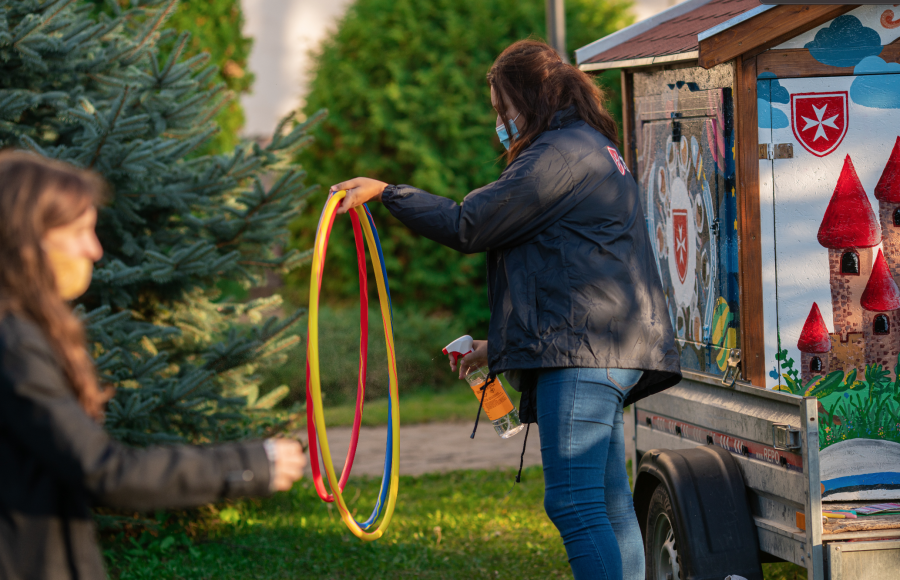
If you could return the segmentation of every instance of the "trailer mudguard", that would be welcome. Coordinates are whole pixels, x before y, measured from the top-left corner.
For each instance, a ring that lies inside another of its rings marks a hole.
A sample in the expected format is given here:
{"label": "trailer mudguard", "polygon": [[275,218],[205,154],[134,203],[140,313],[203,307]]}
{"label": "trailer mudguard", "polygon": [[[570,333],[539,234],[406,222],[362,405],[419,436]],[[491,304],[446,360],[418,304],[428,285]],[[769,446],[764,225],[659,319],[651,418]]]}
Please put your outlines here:
{"label": "trailer mudguard", "polygon": [[715,446],[706,446],[685,450],[652,450],[645,453],[640,463],[634,490],[634,502],[643,538],[647,537],[647,517],[650,499],[657,485],[664,485],[669,495],[676,521],[672,523],[680,541],[677,547],[683,563],[682,580],[721,580],[730,575],[739,575],[751,580],[763,580],[759,555],[756,527],[751,515],[741,471],[730,452]]}

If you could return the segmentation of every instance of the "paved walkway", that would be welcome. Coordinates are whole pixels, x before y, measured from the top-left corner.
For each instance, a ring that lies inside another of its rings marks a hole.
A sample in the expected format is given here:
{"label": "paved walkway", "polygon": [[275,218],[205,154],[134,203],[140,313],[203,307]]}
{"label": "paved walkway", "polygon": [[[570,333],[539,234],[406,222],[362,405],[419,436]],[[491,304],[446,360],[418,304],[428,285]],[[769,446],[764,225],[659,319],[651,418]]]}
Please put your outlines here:
{"label": "paved walkway", "polygon": [[[518,468],[525,430],[507,440],[499,439],[489,422],[480,422],[475,439],[470,439],[473,422],[460,423],[435,423],[401,426],[400,441],[400,474],[405,475],[418,475],[426,473],[466,469]],[[382,475],[386,437],[386,427],[362,427],[352,474],[378,476]],[[343,465],[350,439],[350,428],[328,428],[328,439],[337,468]],[[530,429],[524,461],[524,466],[541,465],[540,444],[538,426],[534,423]],[[626,457],[630,457],[633,449],[634,422],[627,420],[632,416],[626,413]]]}

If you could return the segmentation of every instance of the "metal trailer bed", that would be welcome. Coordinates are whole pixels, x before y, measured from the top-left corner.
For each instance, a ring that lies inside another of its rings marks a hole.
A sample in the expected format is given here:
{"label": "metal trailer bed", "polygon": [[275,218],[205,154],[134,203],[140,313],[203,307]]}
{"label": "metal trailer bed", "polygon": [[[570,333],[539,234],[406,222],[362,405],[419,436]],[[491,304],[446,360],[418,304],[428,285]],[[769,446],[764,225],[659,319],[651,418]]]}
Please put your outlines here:
{"label": "metal trailer bed", "polygon": [[[720,377],[685,371],[683,381],[674,387],[636,403],[632,408],[635,424],[635,466],[652,461],[663,450],[687,450],[709,445],[728,450],[738,466],[758,539],[761,561],[788,561],[807,568],[809,580],[900,580],[900,518],[895,517],[895,524],[880,525],[885,529],[843,531],[851,520],[831,520],[823,526],[823,505],[819,469],[818,400],[759,388],[740,381],[727,385]],[[647,486],[639,489],[637,479],[648,475],[641,472],[636,478],[635,504],[646,502]],[[845,524],[837,527],[830,522]]]}

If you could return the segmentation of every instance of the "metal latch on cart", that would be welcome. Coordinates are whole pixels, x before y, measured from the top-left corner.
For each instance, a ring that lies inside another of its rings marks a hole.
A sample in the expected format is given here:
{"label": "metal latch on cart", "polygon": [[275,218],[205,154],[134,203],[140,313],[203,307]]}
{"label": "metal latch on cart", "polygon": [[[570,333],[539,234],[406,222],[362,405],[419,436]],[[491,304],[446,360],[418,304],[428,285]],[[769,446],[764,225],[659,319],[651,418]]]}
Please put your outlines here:
{"label": "metal latch on cart", "polygon": [[801,448],[801,436],[800,429],[794,427],[788,424],[772,424],[773,434],[773,447],[778,450],[795,450]]}
{"label": "metal latch on cart", "polygon": [[739,375],[739,366],[742,354],[740,349],[733,348],[729,351],[729,355],[727,361],[727,366],[725,374],[722,379],[722,384],[731,387],[733,387]]}
{"label": "metal latch on cart", "polygon": [[776,144],[772,143],[762,143],[758,145],[758,158],[761,160],[788,159],[793,158],[793,143],[787,143]]}

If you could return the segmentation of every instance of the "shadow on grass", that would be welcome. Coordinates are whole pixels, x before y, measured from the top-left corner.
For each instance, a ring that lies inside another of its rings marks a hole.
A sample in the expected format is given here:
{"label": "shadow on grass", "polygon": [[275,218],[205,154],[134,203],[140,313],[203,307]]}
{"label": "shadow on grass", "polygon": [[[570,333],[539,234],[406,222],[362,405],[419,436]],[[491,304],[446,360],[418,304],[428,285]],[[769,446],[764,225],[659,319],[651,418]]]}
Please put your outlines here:
{"label": "shadow on grass", "polygon": [[[571,577],[562,541],[543,509],[543,476],[540,466],[525,468],[521,484],[513,486],[515,471],[466,471],[401,478],[396,512],[384,538],[366,544],[353,536],[341,521],[336,506],[320,501],[309,479],[299,482],[291,491],[260,500],[237,500],[186,512],[157,512],[155,531],[127,531],[102,535],[110,577],[121,580],[180,579],[189,580],[274,579],[364,579],[411,578],[459,580],[481,578],[551,579]],[[344,495],[358,520],[367,518],[376,499],[380,478],[351,478]],[[765,565],[765,580],[805,580],[805,571],[790,564]]]}
{"label": "shadow on grass", "polygon": [[[183,518],[157,514],[166,523],[156,537],[147,532],[136,538],[121,533],[104,537],[105,552],[112,577],[122,579],[177,578],[189,579],[422,578],[462,579],[512,577],[523,579],[571,578],[562,542],[543,510],[543,479],[540,467],[525,469],[522,483],[513,489],[514,471],[469,471],[401,478],[399,499],[391,526],[383,538],[366,544],[353,536],[340,520],[336,506],[319,501],[309,480],[298,484],[292,491],[262,500],[243,500],[221,504],[203,514],[192,513]],[[358,520],[369,517],[381,479],[353,478],[344,493]]]}

